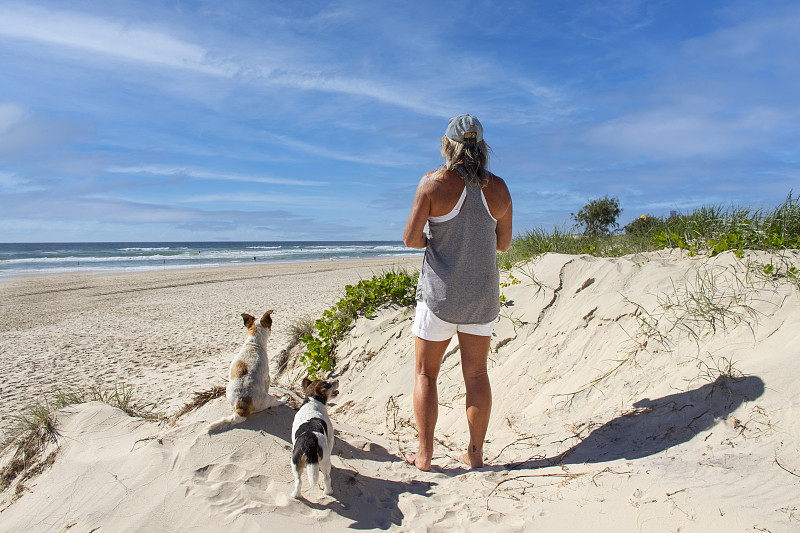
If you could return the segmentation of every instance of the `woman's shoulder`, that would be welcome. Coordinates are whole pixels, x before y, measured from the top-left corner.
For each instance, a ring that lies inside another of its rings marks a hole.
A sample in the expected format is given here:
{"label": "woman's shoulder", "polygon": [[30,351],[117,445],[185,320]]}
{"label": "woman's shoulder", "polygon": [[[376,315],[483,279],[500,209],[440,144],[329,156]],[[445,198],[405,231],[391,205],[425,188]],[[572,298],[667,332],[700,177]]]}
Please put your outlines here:
{"label": "woman's shoulder", "polygon": [[504,180],[498,176],[490,173],[490,178],[484,190],[484,192],[499,198],[508,198],[510,201],[510,193]]}
{"label": "woman's shoulder", "polygon": [[463,181],[457,171],[451,171],[442,168],[426,173],[421,180],[421,184],[426,189],[430,191],[446,189],[452,188],[454,185],[463,187]]}

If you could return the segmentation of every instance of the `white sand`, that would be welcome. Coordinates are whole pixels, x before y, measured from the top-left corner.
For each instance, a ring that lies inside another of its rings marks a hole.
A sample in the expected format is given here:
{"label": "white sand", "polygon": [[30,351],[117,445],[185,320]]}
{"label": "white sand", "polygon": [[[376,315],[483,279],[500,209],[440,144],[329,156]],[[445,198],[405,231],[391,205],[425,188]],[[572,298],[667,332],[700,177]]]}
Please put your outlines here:
{"label": "white sand", "polygon": [[232,355],[244,339],[241,312],[257,315],[274,308],[275,328],[270,349],[275,355],[288,343],[289,325],[304,316],[319,317],[322,311],[343,296],[345,284],[352,284],[397,265],[417,269],[420,258],[386,259],[269,264],[189,270],[172,270],[109,275],[73,274],[14,278],[0,283],[0,414],[3,419],[38,396],[59,389],[127,383],[166,412],[184,404],[190,391],[204,390],[223,381]]}
{"label": "white sand", "polygon": [[[522,282],[501,289],[509,301],[497,325],[490,367],[495,402],[485,451],[490,466],[468,473],[455,460],[467,442],[458,349],[454,342],[442,367],[437,451],[432,472],[425,474],[401,462],[402,452],[415,449],[412,408],[413,362],[409,309],[385,309],[373,320],[361,320],[337,354],[341,394],[330,411],[337,428],[333,475],[334,497],[305,486],[302,500],[292,501],[288,442],[293,410],[286,406],[256,415],[235,430],[209,437],[201,431],[207,423],[230,412],[222,397],[170,424],[146,422],[99,403],[74,406],[59,412],[60,449],[53,466],[25,483],[27,490],[15,501],[12,488],[1,496],[0,531],[206,531],[391,529],[417,531],[800,531],[800,293],[784,280],[764,280],[729,253],[709,260],[665,252],[614,259],[549,254],[512,274]],[[30,278],[2,285],[2,373],[0,414],[5,418],[38,391],[65,385],[129,382],[139,396],[156,401],[173,413],[195,392],[222,383],[232,354],[244,338],[239,313],[275,308],[271,357],[286,345],[288,323],[305,314],[318,314],[340,296],[343,287],[381,268],[340,263],[315,265],[302,273],[261,271],[259,267],[140,275]],[[294,368],[275,390],[284,390],[300,370]],[[746,259],[754,266],[771,258],[755,253]],[[731,370],[737,379],[718,378]]]}

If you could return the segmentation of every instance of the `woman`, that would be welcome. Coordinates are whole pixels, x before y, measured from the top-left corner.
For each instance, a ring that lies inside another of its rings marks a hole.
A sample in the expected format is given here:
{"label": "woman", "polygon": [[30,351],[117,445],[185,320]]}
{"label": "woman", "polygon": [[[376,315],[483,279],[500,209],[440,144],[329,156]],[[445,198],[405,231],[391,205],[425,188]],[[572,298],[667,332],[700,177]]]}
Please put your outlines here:
{"label": "woman", "polygon": [[[417,310],[412,330],[415,336],[415,381],[413,401],[419,440],[418,453],[406,455],[406,461],[424,471],[431,469],[434,431],[438,415],[437,379],[444,353],[453,335],[458,335],[466,394],[466,410],[470,439],[466,452],[459,459],[471,468],[483,467],[483,445],[489,421],[492,400],[487,365],[491,334],[500,308],[496,251],[507,251],[512,235],[512,201],[504,181],[486,170],[489,148],[483,140],[483,129],[477,118],[463,114],[451,118],[443,138],[441,152],[446,162],[441,168],[423,176],[418,186],[404,233],[405,246],[426,249],[417,290]],[[427,223],[430,233],[424,232]]]}

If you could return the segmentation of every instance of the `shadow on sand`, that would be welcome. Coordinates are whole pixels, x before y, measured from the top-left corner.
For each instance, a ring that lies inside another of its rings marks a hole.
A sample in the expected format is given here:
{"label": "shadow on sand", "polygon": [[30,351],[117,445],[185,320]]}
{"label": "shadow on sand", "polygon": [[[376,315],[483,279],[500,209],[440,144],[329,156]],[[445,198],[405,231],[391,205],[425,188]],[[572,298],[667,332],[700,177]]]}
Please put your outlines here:
{"label": "shadow on sand", "polygon": [[[646,398],[633,403],[634,409],[595,428],[582,440],[567,450],[554,456],[533,458],[523,461],[489,465],[480,470],[495,471],[542,468],[558,464],[602,463],[622,459],[637,459],[654,455],[689,441],[699,433],[710,429],[737,409],[745,402],[753,401],[764,393],[764,382],[757,376],[746,376],[738,378],[721,376],[714,381],[695,389],[670,395],[653,400]],[[468,471],[464,468],[439,469],[447,475],[458,475]]]}
{"label": "shadow on sand", "polygon": [[[421,495],[430,495],[430,490],[437,483],[418,481],[404,482],[375,478],[353,470],[334,466],[331,474],[335,500],[323,503],[310,501],[301,496],[301,501],[311,508],[321,510],[329,509],[343,517],[353,521],[349,529],[386,529],[403,523],[404,516],[398,505],[401,494],[406,493]],[[238,427],[255,431],[262,431],[286,442],[288,448],[291,444],[291,427],[296,411],[285,404],[253,415]],[[378,462],[393,462],[401,460],[376,443],[370,443],[367,450],[356,447],[337,437],[334,447],[334,453],[348,460],[354,459]],[[304,476],[304,491],[313,490],[309,488]],[[287,470],[291,453],[287,451]]]}
{"label": "shadow on sand", "polygon": [[[662,397],[654,400],[646,398],[633,403],[634,409],[595,428],[582,440],[562,453],[553,456],[485,466],[481,471],[496,471],[540,468],[560,464],[602,463],[622,459],[637,459],[654,455],[689,441],[702,432],[712,428],[746,402],[755,400],[764,393],[764,383],[757,375],[734,378],[721,376],[714,381],[695,389]],[[400,525],[404,517],[398,506],[399,496],[404,493],[428,495],[435,483],[422,481],[400,482],[374,478],[349,469],[333,468],[332,477],[336,500],[323,504],[304,500],[309,507],[316,509],[328,509],[352,520],[351,529],[387,529],[394,525]],[[295,410],[282,405],[250,419],[242,426],[264,431],[287,442],[291,441],[289,433]],[[391,462],[399,459],[381,446],[371,443],[368,450],[363,450],[337,438],[336,450],[342,457],[381,462]],[[436,468],[437,471],[453,477],[467,472],[466,468]]]}
{"label": "shadow on sand", "polygon": [[416,480],[408,482],[393,481],[366,476],[352,470],[333,467],[331,474],[335,500],[324,504],[316,502],[306,501],[307,506],[316,509],[329,509],[336,513],[353,521],[348,527],[352,529],[380,529],[385,530],[402,524],[404,516],[398,505],[400,494],[407,493],[429,496],[436,483]]}
{"label": "shadow on sand", "polygon": [[507,469],[533,468],[555,464],[601,463],[621,459],[637,459],[654,455],[689,441],[699,433],[710,429],[746,402],[755,400],[764,393],[764,383],[759,377],[751,376],[736,378],[721,376],[714,381],[692,390],[674,394],[653,400],[646,398],[633,403],[634,409],[594,429],[586,438],[559,455],[549,458],[504,465]]}

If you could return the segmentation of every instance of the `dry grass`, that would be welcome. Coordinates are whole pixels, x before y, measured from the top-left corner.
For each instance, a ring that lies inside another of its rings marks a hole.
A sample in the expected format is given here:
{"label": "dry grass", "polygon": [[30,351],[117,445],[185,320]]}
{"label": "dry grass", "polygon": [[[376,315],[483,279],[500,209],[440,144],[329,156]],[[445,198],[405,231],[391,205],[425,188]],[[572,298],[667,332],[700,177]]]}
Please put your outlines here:
{"label": "dry grass", "polygon": [[3,430],[7,436],[0,446],[0,455],[6,455],[10,458],[0,471],[0,492],[5,490],[18,480],[15,492],[17,498],[24,489],[24,481],[38,474],[54,462],[57,452],[57,448],[43,458],[45,451],[52,445],[58,446],[59,433],[55,414],[59,409],[72,405],[95,401],[100,401],[122,410],[130,416],[144,418],[148,420],[163,420],[164,416],[155,410],[155,403],[134,400],[131,389],[122,384],[115,385],[113,390],[103,390],[98,387],[85,391],[76,390],[56,391],[53,398],[44,397],[36,403],[23,409],[19,415],[11,417],[11,425]]}
{"label": "dry grass", "polygon": [[276,359],[277,372],[276,377],[281,375],[287,370],[292,350],[297,346],[302,343],[301,339],[306,335],[313,334],[315,325],[315,320],[309,316],[304,316],[293,322],[289,327],[290,338],[287,347],[280,352]]}
{"label": "dry grass", "polygon": [[204,405],[214,399],[225,396],[226,392],[226,387],[223,385],[216,385],[210,389],[193,393],[193,399],[185,404],[173,417],[173,421],[190,412]]}

